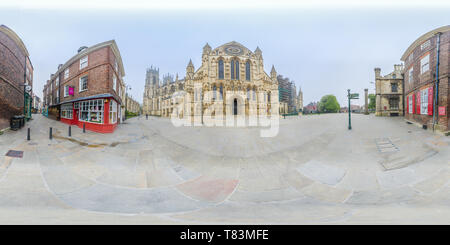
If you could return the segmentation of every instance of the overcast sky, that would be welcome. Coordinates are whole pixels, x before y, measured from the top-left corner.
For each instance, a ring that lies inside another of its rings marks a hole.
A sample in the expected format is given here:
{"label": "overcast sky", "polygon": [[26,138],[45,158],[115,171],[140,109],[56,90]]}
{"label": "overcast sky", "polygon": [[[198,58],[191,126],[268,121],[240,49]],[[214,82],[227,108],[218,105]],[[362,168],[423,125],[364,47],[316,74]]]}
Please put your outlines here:
{"label": "overcast sky", "polygon": [[[324,94],[335,94],[341,106],[345,106],[347,89],[363,94],[365,87],[374,92],[374,67],[380,67],[382,75],[392,72],[394,64],[400,63],[400,57],[410,44],[421,35],[433,29],[450,24],[450,5],[444,1],[405,1],[401,4],[390,5],[385,1],[360,6],[351,0],[337,6],[327,1],[321,1],[325,5],[317,5],[310,1],[303,5],[283,0],[271,2],[264,0],[260,6],[254,1],[233,0],[220,2],[215,5],[208,1],[198,0],[189,4],[184,1],[172,0],[159,1],[151,4],[137,0],[121,1],[121,5],[111,4],[107,1],[79,0],[60,3],[49,0],[38,4],[33,1],[0,1],[0,22],[14,30],[23,40],[29,52],[34,68],[34,92],[41,97],[44,83],[57,69],[58,64],[64,63],[75,55],[79,46],[91,46],[104,41],[115,39],[120,50],[125,68],[125,82],[132,86],[131,95],[142,103],[146,68],[152,65],[160,68],[160,75],[167,73],[184,77],[187,64],[191,58],[197,70],[201,62],[202,47],[208,42],[213,49],[227,42],[236,41],[253,51],[258,45],[262,51],[266,73],[274,64],[278,73],[295,81],[297,88],[301,87],[304,95],[304,105],[312,101],[318,101]],[[363,96],[355,103],[363,105]]]}

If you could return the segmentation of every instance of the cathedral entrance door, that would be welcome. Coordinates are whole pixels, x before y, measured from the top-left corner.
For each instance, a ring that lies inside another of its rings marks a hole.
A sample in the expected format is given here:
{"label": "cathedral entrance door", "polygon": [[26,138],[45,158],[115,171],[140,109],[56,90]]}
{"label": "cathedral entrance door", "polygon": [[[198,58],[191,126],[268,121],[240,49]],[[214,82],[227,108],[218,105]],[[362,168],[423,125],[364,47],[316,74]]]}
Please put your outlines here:
{"label": "cathedral entrance door", "polygon": [[238,103],[236,98],[234,99],[233,108],[233,115],[237,115],[238,113]]}

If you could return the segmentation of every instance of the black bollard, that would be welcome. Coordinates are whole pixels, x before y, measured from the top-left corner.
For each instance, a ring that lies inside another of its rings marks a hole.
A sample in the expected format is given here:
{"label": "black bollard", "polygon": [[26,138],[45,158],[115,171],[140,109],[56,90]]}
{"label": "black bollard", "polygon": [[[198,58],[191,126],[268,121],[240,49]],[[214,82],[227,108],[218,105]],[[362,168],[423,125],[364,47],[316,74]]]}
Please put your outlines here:
{"label": "black bollard", "polygon": [[68,135],[70,138],[71,136],[71,126],[69,124]]}
{"label": "black bollard", "polygon": [[30,128],[28,128],[27,135],[27,139],[29,142],[30,138]]}
{"label": "black bollard", "polygon": [[83,133],[85,133],[85,123],[83,123]]}
{"label": "black bollard", "polygon": [[52,127],[50,127],[49,132],[49,138],[51,141],[52,137]]}

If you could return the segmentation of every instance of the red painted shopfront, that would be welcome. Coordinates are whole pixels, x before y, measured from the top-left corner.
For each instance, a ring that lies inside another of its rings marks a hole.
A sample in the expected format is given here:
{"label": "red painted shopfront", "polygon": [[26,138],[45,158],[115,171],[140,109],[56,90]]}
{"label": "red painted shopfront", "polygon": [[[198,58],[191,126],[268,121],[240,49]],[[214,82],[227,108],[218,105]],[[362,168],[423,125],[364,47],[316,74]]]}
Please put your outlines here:
{"label": "red painted shopfront", "polygon": [[71,125],[76,125],[81,129],[85,123],[86,130],[102,133],[112,133],[117,126],[119,105],[111,96],[106,98],[92,98],[94,99],[76,101],[62,104],[60,109],[61,117],[61,122]]}

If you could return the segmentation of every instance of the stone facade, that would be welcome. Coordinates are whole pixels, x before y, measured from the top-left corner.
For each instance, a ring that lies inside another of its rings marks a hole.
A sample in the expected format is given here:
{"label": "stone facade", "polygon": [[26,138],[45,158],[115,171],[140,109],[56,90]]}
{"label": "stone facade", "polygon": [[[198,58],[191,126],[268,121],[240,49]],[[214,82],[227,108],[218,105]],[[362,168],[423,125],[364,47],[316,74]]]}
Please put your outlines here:
{"label": "stone facade", "polygon": [[375,75],[376,97],[376,109],[375,116],[403,116],[404,109],[403,94],[403,65],[394,65],[394,71],[384,76],[381,75],[381,68],[375,68]]}
{"label": "stone facade", "polygon": [[[119,50],[114,40],[112,40],[89,47],[81,47],[76,55],[70,59],[64,64],[59,65],[56,73],[51,75],[50,78],[44,86],[43,95],[44,109],[48,111],[48,117],[81,127],[86,123],[86,129],[98,132],[112,132],[120,121],[122,115],[124,115],[124,107],[122,99],[125,97],[125,84],[122,79],[125,74]],[[69,106],[72,113],[67,113]],[[89,102],[96,102],[87,106]]]}
{"label": "stone facade", "polygon": [[296,112],[297,110],[297,95],[295,83],[294,81],[290,81],[290,79],[281,75],[278,75],[277,78],[279,88],[279,92],[280,112],[282,114]]}
{"label": "stone facade", "polygon": [[303,93],[301,89],[301,86],[299,89],[298,95],[296,99],[297,110],[300,112],[303,112]]}
{"label": "stone facade", "polygon": [[[405,115],[406,119],[420,124],[425,125],[429,128],[434,128],[441,131],[450,131],[450,122],[449,118],[450,110],[449,106],[450,102],[450,82],[449,78],[450,64],[450,25],[433,30],[423,35],[413,42],[400,59],[405,62],[405,95],[406,111]],[[437,70],[437,62],[439,57],[439,65]],[[439,56],[437,55],[439,47]]]}
{"label": "stone facade", "polygon": [[[251,115],[270,114],[272,109],[279,110],[277,73],[272,65],[270,76],[264,71],[262,52],[258,47],[254,52],[234,41],[213,49],[207,44],[203,47],[202,64],[196,71],[191,60],[186,69],[186,76],[182,79],[178,79],[178,74],[174,80],[169,76],[165,76],[161,84],[159,80],[159,69],[151,68],[147,70],[146,82],[144,94],[143,109],[144,114],[170,117],[175,108],[181,103],[189,103],[186,108],[191,114],[192,118],[204,116],[208,107],[214,102],[220,102],[224,115],[229,111],[236,115]],[[189,102],[183,101],[189,97]]]}
{"label": "stone facade", "polygon": [[[0,27],[0,130],[8,128],[10,124],[10,118],[15,115],[22,115],[25,113],[27,117],[31,116],[31,106],[31,98],[33,82],[33,67],[29,58],[29,54],[24,44],[17,34],[6,26],[2,25]],[[26,112],[24,109],[24,86],[20,86],[25,83],[32,87],[31,88]]]}
{"label": "stone facade", "polygon": [[141,107],[139,103],[140,102],[138,102],[129,96],[126,96],[126,103],[125,101],[126,106],[126,110],[133,113],[138,114],[141,112]]}

